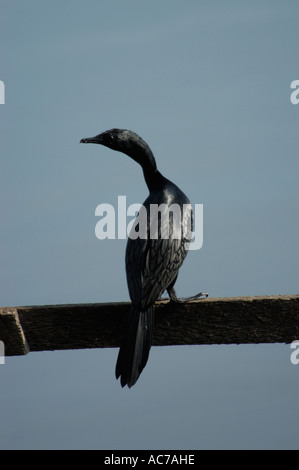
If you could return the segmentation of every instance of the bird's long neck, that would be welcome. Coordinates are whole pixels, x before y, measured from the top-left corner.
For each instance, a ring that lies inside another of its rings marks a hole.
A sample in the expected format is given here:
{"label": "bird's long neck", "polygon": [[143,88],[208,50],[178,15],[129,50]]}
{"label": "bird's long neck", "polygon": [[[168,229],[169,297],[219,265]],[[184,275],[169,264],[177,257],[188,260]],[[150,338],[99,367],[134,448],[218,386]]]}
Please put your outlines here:
{"label": "bird's long neck", "polygon": [[127,153],[131,158],[141,165],[144,174],[144,178],[149,190],[152,191],[156,189],[161,187],[165,179],[158,170],[154,156],[151,150],[147,144],[143,141],[140,141],[137,148]]}
{"label": "bird's long neck", "polygon": [[165,179],[162,175],[158,170],[157,167],[153,168],[153,166],[149,165],[146,162],[145,164],[141,164],[143,171],[145,181],[150,192],[155,190],[156,189],[161,189],[162,186]]}

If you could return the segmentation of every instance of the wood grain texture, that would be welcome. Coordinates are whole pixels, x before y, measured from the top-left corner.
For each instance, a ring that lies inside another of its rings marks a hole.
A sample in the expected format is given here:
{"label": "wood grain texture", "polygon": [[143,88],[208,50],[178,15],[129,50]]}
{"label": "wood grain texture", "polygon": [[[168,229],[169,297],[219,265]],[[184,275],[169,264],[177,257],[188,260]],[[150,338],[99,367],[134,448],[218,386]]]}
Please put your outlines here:
{"label": "wood grain texture", "polygon": [[[155,303],[155,321],[153,345],[231,344],[252,343],[289,343],[299,338],[299,295],[280,295],[274,296],[219,298],[209,298],[178,304],[167,301],[160,301]],[[25,354],[29,351],[35,351],[92,348],[119,347],[125,327],[126,318],[130,305],[129,301],[119,303],[89,304],[72,304],[22,307],[0,308],[0,339],[5,343],[5,355],[14,355]]]}

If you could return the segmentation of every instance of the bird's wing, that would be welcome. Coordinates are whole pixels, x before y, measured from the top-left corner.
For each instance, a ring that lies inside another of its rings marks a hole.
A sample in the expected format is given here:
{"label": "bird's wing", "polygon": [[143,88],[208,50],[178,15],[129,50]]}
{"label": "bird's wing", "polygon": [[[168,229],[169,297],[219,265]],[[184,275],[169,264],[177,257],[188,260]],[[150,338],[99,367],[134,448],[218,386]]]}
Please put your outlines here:
{"label": "bird's wing", "polygon": [[126,253],[126,266],[128,286],[131,299],[135,303],[140,304],[140,309],[145,309],[161,296],[162,294],[175,278],[188,252],[188,243],[191,237],[192,223],[192,210],[190,205],[190,210],[183,213],[176,232],[174,229],[174,224],[169,224],[169,233],[165,234],[162,228],[156,236],[158,238],[153,238],[150,228],[150,222],[148,223],[147,234],[147,238],[143,239],[139,238],[133,239],[129,236]]}
{"label": "bird's wing", "polygon": [[148,240],[139,238],[133,239],[129,237],[128,240],[126,250],[126,271],[128,288],[130,297],[133,303],[138,304],[141,302],[142,294],[142,285],[141,272],[145,249]]}

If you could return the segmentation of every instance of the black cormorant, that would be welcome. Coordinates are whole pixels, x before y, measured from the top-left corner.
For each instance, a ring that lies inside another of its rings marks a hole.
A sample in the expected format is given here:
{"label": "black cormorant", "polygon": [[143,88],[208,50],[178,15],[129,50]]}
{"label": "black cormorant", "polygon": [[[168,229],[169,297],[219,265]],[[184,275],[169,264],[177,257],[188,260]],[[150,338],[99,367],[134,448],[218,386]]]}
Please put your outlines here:
{"label": "black cormorant", "polygon": [[[145,233],[141,236],[140,216],[132,228],[135,232],[128,239],[126,251],[126,271],[128,288],[132,304],[130,311],[127,330],[120,349],[116,366],[116,378],[120,377],[121,385],[130,387],[135,384],[147,362],[152,341],[154,314],[154,303],[166,289],[172,301],[178,301],[174,288],[179,269],[187,255],[192,229],[192,208],[189,200],[181,190],[158,171],[155,159],[151,150],[144,140],[133,131],[121,129],[112,129],[90,138],[83,138],[80,143],[97,143],[126,154],[141,165],[149,192],[149,196],[142,205],[146,210],[146,215],[143,221],[146,225]],[[159,220],[158,224],[150,215],[151,209],[159,207],[159,211],[153,211]],[[156,230],[150,230],[156,222]],[[172,209],[179,209],[177,213],[171,212]],[[204,294],[199,294],[192,298],[197,298]],[[140,235],[136,237],[138,230]]]}

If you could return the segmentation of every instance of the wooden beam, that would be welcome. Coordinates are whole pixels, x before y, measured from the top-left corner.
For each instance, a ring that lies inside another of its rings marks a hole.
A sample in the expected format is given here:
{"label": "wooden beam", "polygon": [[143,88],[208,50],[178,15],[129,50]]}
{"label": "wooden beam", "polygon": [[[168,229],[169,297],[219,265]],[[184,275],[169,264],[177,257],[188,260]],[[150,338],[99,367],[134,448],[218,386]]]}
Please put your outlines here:
{"label": "wooden beam", "polygon": [[[167,301],[160,301],[156,303],[155,323],[153,345],[235,344],[246,343],[288,343],[299,339],[299,295],[280,295],[275,296],[220,298],[208,298],[181,304],[177,304]],[[6,356],[25,354],[29,351],[35,351],[92,348],[119,347],[124,330],[130,302],[117,303],[37,306],[0,308],[0,339],[4,343]]]}
{"label": "wooden beam", "polygon": [[0,340],[3,341],[5,348],[5,355],[23,355],[29,353],[29,346],[25,337],[24,332],[19,319],[17,308],[5,308],[0,310]]}

